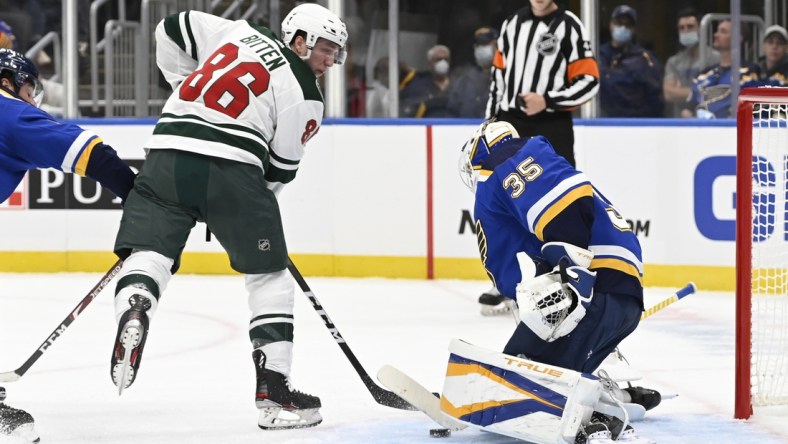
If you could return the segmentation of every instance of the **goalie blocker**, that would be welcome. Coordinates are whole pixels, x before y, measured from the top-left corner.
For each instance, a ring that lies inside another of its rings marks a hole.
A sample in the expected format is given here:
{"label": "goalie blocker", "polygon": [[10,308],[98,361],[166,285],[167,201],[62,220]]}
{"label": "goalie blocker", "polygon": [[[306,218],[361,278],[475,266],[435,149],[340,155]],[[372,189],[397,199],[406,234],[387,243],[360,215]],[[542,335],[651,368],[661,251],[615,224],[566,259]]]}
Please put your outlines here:
{"label": "goalie blocker", "polygon": [[644,444],[652,442],[636,436],[633,429],[616,418],[595,412],[595,407],[605,391],[602,381],[595,376],[508,355],[481,348],[459,340],[453,340],[449,348],[450,354],[445,381],[440,401],[440,408],[442,412],[468,426],[540,444],[566,443],[573,444],[612,443],[614,439],[631,443]]}

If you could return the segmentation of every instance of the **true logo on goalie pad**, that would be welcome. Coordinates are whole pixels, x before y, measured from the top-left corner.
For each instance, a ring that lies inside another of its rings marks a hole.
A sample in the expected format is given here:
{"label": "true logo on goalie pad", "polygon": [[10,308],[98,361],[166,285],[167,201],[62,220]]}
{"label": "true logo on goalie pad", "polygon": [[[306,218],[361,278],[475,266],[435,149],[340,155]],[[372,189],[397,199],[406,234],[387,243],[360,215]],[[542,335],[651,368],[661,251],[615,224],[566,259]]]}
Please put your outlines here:
{"label": "true logo on goalie pad", "polygon": [[558,377],[562,376],[563,372],[559,370],[553,368],[547,367],[542,364],[525,362],[513,359],[507,359],[507,363],[511,366],[520,367],[524,367],[534,372],[547,374],[551,376]]}

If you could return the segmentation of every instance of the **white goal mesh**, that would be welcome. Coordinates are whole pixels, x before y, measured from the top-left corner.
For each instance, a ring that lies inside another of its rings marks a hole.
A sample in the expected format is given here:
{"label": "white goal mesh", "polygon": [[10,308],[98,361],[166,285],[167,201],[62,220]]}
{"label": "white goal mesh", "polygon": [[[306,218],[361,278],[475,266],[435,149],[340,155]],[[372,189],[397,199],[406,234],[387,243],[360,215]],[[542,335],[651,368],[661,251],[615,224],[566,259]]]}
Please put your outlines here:
{"label": "white goal mesh", "polygon": [[738,155],[737,227],[737,383],[736,416],[746,418],[752,413],[752,406],[788,404],[788,186],[788,89],[760,89],[742,90],[737,119],[739,148]]}
{"label": "white goal mesh", "polygon": [[751,392],[753,405],[788,404],[788,216],[788,191],[786,187],[788,160],[788,104],[758,103],[753,108],[752,133],[753,181],[753,203],[752,284]]}

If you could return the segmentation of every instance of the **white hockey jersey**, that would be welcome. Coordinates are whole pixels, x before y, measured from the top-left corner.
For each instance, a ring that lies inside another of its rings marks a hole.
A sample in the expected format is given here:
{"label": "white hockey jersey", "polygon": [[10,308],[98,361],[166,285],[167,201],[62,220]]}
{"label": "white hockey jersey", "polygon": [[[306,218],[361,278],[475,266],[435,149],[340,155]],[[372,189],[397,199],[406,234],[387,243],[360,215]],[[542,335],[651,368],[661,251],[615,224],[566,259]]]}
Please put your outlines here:
{"label": "white hockey jersey", "polygon": [[294,179],[306,143],[319,129],[323,113],[323,99],[316,77],[310,67],[268,29],[242,20],[232,21],[197,11],[188,11],[168,16],[156,27],[157,57],[158,66],[174,91],[166,103],[152,136],[146,143],[146,149],[176,149],[258,165],[263,169],[270,188],[278,192],[281,186]]}

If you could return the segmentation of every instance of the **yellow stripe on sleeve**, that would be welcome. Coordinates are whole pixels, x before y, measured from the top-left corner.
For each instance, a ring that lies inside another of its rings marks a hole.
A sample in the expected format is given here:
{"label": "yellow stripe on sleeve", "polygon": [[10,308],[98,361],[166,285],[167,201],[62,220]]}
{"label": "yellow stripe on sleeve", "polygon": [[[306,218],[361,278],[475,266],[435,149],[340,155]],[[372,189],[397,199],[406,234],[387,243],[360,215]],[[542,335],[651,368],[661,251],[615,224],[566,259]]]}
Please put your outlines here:
{"label": "yellow stripe on sleeve", "polygon": [[637,268],[631,264],[623,260],[614,258],[606,258],[596,259],[596,258],[592,260],[589,269],[593,270],[601,268],[606,268],[620,271],[637,279],[642,284],[642,278]]}
{"label": "yellow stripe on sleeve", "polygon": [[589,184],[585,184],[572,190],[550,206],[542,215],[535,227],[535,234],[540,241],[543,241],[543,231],[547,224],[552,220],[572,203],[577,200],[583,197],[589,197],[593,196],[593,187]]}
{"label": "yellow stripe on sleeve", "polygon": [[74,172],[80,176],[85,176],[86,174],[87,167],[93,148],[98,144],[103,142],[100,137],[96,137],[89,141],[87,145],[81,154],[75,165]]}

